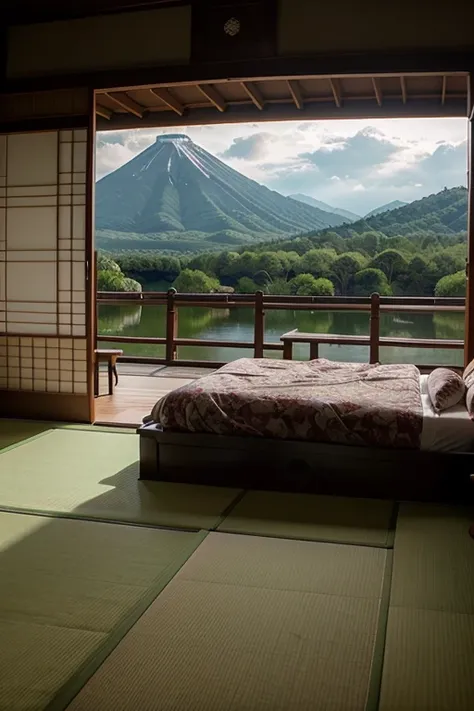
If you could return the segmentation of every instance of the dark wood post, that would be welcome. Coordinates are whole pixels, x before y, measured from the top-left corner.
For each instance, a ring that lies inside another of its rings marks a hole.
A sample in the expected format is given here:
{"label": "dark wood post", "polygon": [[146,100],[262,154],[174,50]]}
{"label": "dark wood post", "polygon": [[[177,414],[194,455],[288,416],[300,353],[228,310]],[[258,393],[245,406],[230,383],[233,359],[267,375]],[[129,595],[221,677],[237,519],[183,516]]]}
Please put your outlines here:
{"label": "dark wood post", "polygon": [[319,343],[316,341],[311,341],[310,344],[310,360],[318,359],[319,357]]}
{"label": "dark wood post", "polygon": [[97,350],[99,319],[99,304],[97,296],[98,284],[97,255],[97,249],[93,253],[92,265],[93,273],[93,283],[92,287],[93,291],[93,301],[94,307],[91,311],[91,316],[93,332],[93,358],[94,380],[94,397],[98,397],[100,393],[99,364],[97,360],[96,350]]}
{"label": "dark wood post", "polygon": [[286,360],[292,360],[293,348],[293,344],[291,340],[284,340],[283,343],[283,359]]}
{"label": "dark wood post", "polygon": [[464,362],[466,366],[474,357],[474,173],[474,77],[472,73],[469,78],[468,127],[468,211],[467,238],[466,283],[465,310],[465,331]]}
{"label": "dark wood post", "polygon": [[370,334],[369,357],[369,363],[373,364],[379,362],[379,348],[380,326],[380,295],[374,292],[371,296],[370,325]]}
{"label": "dark wood post", "polygon": [[263,297],[263,291],[257,291],[255,295],[254,324],[254,358],[263,358],[264,334],[264,320]]}
{"label": "dark wood post", "polygon": [[175,340],[177,336],[177,323],[175,299],[176,290],[172,288],[167,291],[166,333],[166,352],[165,356],[167,364],[171,364],[176,358],[177,348],[176,350]]}

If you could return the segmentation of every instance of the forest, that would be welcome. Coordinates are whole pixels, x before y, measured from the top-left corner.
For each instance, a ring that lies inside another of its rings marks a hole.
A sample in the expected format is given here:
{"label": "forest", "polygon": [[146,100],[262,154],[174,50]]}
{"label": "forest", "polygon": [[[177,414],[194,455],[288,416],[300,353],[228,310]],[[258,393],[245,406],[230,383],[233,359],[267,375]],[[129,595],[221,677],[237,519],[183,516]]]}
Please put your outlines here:
{"label": "forest", "polygon": [[234,251],[211,252],[185,255],[162,254],[155,252],[126,251],[107,255],[115,266],[108,269],[99,265],[99,289],[108,290],[110,280],[115,279],[115,290],[119,290],[117,280],[133,279],[145,288],[157,282],[164,282],[183,292],[209,292],[221,290],[234,290],[241,293],[250,293],[260,289],[267,293],[279,294],[364,296],[376,291],[383,295],[438,296],[465,296],[466,222],[466,188],[453,188],[383,214],[327,230],[320,230],[293,238],[242,246]]}

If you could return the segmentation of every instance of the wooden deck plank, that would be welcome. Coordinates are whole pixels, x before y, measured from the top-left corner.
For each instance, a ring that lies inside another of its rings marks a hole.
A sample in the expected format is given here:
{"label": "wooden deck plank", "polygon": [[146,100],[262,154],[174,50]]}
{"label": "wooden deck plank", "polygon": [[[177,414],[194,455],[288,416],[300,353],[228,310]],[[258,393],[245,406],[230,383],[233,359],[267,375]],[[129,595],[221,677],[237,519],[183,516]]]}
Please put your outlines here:
{"label": "wooden deck plank", "polygon": [[[145,416],[149,415],[156,402],[170,391],[194,381],[190,378],[133,376],[121,375],[113,395],[102,395],[95,399],[95,424],[114,424],[124,426],[139,426]],[[101,393],[106,389],[106,385],[101,387]],[[103,383],[103,375],[100,382]]]}

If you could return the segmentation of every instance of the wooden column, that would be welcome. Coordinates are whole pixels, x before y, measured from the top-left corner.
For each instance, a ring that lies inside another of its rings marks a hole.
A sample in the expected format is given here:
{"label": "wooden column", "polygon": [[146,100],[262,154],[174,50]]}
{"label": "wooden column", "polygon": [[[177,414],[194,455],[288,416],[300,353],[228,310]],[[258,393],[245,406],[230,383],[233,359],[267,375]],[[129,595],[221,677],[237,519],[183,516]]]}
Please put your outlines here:
{"label": "wooden column", "polygon": [[166,354],[165,356],[167,364],[171,364],[176,358],[177,351],[175,341],[177,334],[177,323],[175,299],[176,290],[172,288],[168,290],[167,295],[166,331]]}
{"label": "wooden column", "polygon": [[370,327],[369,363],[374,364],[379,362],[379,347],[380,325],[380,295],[374,292],[371,296]]}
{"label": "wooden column", "polygon": [[264,332],[264,320],[263,297],[263,291],[257,291],[255,295],[254,326],[254,358],[263,358]]}
{"label": "wooden column", "polygon": [[468,127],[468,213],[467,236],[466,284],[465,319],[465,336],[464,361],[466,366],[474,357],[474,182],[473,178],[474,154],[474,78],[472,73],[469,78],[468,114],[469,118]]}

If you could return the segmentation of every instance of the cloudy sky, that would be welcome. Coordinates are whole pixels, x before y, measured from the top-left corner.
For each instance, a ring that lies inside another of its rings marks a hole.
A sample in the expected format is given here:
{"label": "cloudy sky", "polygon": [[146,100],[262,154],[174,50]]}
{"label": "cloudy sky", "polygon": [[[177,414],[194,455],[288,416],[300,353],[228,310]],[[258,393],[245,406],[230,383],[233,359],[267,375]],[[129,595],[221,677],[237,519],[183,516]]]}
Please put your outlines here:
{"label": "cloudy sky", "polygon": [[243,174],[283,194],[303,193],[338,207],[362,214],[393,200],[412,201],[446,188],[466,184],[467,135],[467,121],[463,119],[439,119],[352,120],[235,124],[164,129],[142,129],[99,133],[97,140],[97,179],[101,178],[130,160],[155,141],[157,135],[170,132],[186,133],[195,142]]}

